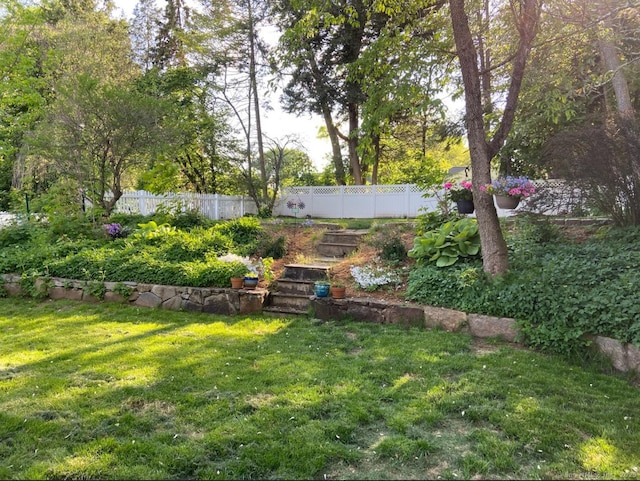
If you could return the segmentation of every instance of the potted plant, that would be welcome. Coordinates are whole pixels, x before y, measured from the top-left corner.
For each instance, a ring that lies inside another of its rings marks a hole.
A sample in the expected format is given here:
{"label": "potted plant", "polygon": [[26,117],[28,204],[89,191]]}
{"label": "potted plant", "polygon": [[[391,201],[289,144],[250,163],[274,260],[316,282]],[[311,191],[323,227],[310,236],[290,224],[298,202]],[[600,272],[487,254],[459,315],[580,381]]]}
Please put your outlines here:
{"label": "potted plant", "polygon": [[247,289],[254,289],[257,285],[259,281],[259,277],[257,273],[253,272],[247,272],[244,277],[243,282],[244,280],[244,287]]}
{"label": "potted plant", "polygon": [[230,276],[231,287],[234,289],[241,289],[243,286],[246,269],[245,265],[239,262],[233,262],[232,267],[229,274]]}
{"label": "potted plant", "polygon": [[327,297],[329,293],[330,289],[330,283],[328,279],[326,280],[319,280],[314,283],[314,292],[317,297]]}
{"label": "potted plant", "polygon": [[521,199],[535,193],[535,187],[531,181],[526,177],[505,176],[494,179],[491,183],[481,187],[480,189],[485,192],[494,196],[498,207],[504,209],[514,209],[518,206]]}
{"label": "potted plant", "polygon": [[468,214],[473,213],[474,209],[472,189],[472,183],[467,180],[461,181],[457,187],[452,182],[447,182],[443,185],[444,189],[448,191],[447,193],[450,200],[456,203],[459,214]]}
{"label": "potted plant", "polygon": [[332,281],[330,285],[330,291],[332,298],[337,299],[341,299],[345,298],[346,294],[346,287],[344,284],[340,282]]}

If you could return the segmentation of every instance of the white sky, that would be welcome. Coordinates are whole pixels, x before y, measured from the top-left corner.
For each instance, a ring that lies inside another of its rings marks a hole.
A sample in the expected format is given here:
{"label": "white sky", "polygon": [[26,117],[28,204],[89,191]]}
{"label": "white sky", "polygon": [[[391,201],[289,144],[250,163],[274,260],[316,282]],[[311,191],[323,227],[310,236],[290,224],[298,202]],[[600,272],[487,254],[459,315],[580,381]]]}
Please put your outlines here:
{"label": "white sky", "polygon": [[[328,157],[331,151],[329,139],[317,139],[317,130],[325,124],[319,115],[312,118],[307,115],[299,117],[285,113],[281,110],[278,101],[279,94],[276,94],[271,101],[272,111],[262,110],[262,125],[266,135],[272,138],[282,140],[288,136],[296,136],[299,140],[303,149],[307,152],[317,170],[321,171],[325,165],[329,163]],[[115,8],[126,18],[130,18],[138,0],[114,0]],[[155,0],[159,6],[164,7],[165,3],[163,0]]]}

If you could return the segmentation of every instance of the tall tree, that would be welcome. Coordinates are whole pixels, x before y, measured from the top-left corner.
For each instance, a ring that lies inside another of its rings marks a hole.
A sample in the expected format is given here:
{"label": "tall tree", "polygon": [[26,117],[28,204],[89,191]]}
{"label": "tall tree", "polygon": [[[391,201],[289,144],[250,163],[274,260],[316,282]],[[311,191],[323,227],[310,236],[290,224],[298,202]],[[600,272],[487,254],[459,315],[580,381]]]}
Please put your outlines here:
{"label": "tall tree", "polygon": [[119,86],[101,85],[89,76],[80,75],[75,81],[58,85],[58,96],[44,120],[39,125],[30,141],[32,148],[31,161],[35,167],[47,161],[58,175],[74,179],[83,190],[84,195],[93,203],[109,214],[123,193],[123,184],[129,171],[146,160],[145,156],[162,147],[171,137],[162,126],[162,120],[166,114],[166,106],[155,98],[141,94],[129,88]]}
{"label": "tall tree", "polygon": [[156,44],[152,54],[152,61],[153,65],[162,71],[172,66],[187,66],[185,38],[186,27],[190,14],[190,9],[185,4],[185,0],[166,0],[166,5],[163,17],[158,27],[158,33],[156,39]]}
{"label": "tall tree", "polygon": [[268,47],[260,34],[266,17],[264,0],[237,0],[225,2],[203,2],[202,15],[197,16],[198,30],[206,34],[206,50],[201,49],[197,61],[210,72],[212,88],[216,90],[218,99],[226,103],[234,113],[237,125],[245,144],[245,155],[240,163],[244,172],[248,193],[259,209],[270,206],[269,178],[265,148],[266,133],[262,123],[262,112],[265,105],[265,99],[263,83]]}
{"label": "tall tree", "polygon": [[367,0],[337,0],[329,2],[310,1],[299,3],[283,0],[275,4],[274,10],[280,19],[284,30],[281,40],[281,62],[289,67],[282,72],[290,78],[284,90],[285,109],[291,112],[313,112],[323,116],[332,147],[332,159],[338,183],[346,183],[346,173],[343,168],[341,141],[346,144],[349,169],[354,183],[363,184],[371,171],[371,181],[377,182],[376,174],[382,154],[382,138],[389,134],[397,118],[420,114],[436,109],[435,95],[442,85],[435,79],[446,78],[447,37],[438,33],[443,26],[442,2],[391,1],[383,3]]}
{"label": "tall tree", "polygon": [[47,100],[47,85],[39,55],[38,42],[44,23],[41,9],[33,7],[25,7],[22,2],[11,0],[0,0],[0,76],[1,80],[0,85],[0,211],[10,208],[10,194],[14,171],[25,134],[30,131],[41,116]]}
{"label": "tall tree", "polygon": [[518,35],[518,43],[511,57],[511,70],[509,78],[507,95],[500,121],[494,133],[489,131],[483,101],[482,72],[479,65],[479,55],[470,26],[469,13],[465,8],[465,0],[449,0],[450,12],[455,43],[460,65],[465,95],[467,137],[470,151],[475,203],[482,248],[484,271],[493,275],[506,273],[508,266],[507,248],[500,225],[492,196],[480,190],[480,187],[491,182],[491,162],[503,145],[512,126],[527,59],[538,28],[541,11],[541,3],[537,0],[510,0],[509,5],[514,27]]}
{"label": "tall tree", "polygon": [[159,29],[161,22],[161,11],[156,5],[155,0],[139,0],[133,12],[134,16],[131,25],[130,34],[132,41],[132,48],[135,61],[142,67],[144,71],[149,71],[153,66],[153,62],[154,50],[156,46],[156,40],[159,35]]}

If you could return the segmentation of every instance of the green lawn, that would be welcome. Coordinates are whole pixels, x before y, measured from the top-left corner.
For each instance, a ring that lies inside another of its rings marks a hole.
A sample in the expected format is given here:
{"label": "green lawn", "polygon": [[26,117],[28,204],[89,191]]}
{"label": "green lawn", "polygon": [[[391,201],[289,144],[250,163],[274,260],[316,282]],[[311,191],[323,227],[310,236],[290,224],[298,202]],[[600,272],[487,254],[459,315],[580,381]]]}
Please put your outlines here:
{"label": "green lawn", "polygon": [[13,298],[0,300],[0,479],[412,479],[553,479],[640,479],[640,393],[624,376],[600,373],[596,367],[582,368],[555,357],[498,344],[478,345],[465,335],[372,324],[254,316],[227,317],[137,308],[113,304],[97,305],[55,301],[39,302]]}

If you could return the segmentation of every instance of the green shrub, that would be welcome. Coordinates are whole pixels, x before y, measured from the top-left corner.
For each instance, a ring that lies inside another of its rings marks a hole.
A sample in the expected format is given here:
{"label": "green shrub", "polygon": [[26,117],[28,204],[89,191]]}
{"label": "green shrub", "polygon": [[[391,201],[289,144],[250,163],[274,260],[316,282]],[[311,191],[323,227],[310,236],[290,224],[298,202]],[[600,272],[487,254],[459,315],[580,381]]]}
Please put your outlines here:
{"label": "green shrub", "polygon": [[458,220],[446,222],[438,229],[426,232],[414,239],[414,247],[408,253],[409,257],[415,258],[418,264],[425,262],[435,262],[437,267],[445,267],[453,265],[462,257],[474,257],[480,253],[480,241],[477,220],[469,218],[462,218]]}
{"label": "green shrub", "polygon": [[104,299],[106,292],[106,288],[105,283],[97,280],[93,280],[87,282],[84,289],[86,294],[90,295],[100,300]]}
{"label": "green shrub", "polygon": [[170,222],[170,224],[178,229],[185,230],[190,230],[196,228],[211,228],[215,223],[194,209],[189,209],[175,214]]}
{"label": "green shrub", "polygon": [[405,260],[407,256],[407,250],[399,236],[391,236],[384,241],[381,248],[380,255],[381,259],[392,262],[399,263]]}
{"label": "green shrub", "polygon": [[274,237],[265,233],[258,239],[257,254],[261,257],[271,257],[275,259],[279,259],[285,256],[287,252],[286,241],[285,236]]}
{"label": "green shrub", "polygon": [[194,228],[191,232],[179,231],[174,235],[170,236],[162,246],[159,252],[162,257],[168,261],[178,262],[202,259],[211,254],[218,255],[226,253],[233,248],[233,243],[230,238],[213,229]]}
{"label": "green shrub", "polygon": [[525,340],[529,345],[545,350],[569,354],[580,351],[586,342],[583,334],[597,334],[640,345],[640,305],[634,297],[640,288],[640,238],[623,234],[618,231],[613,236],[590,240],[582,244],[553,243],[531,244],[527,250],[515,250],[510,253],[510,270],[507,275],[491,278],[483,275],[479,260],[445,269],[438,269],[431,264],[418,265],[411,271],[408,282],[407,298],[420,303],[449,307],[475,313],[515,318],[519,323]]}
{"label": "green shrub", "polygon": [[423,214],[418,215],[415,220],[416,228],[418,235],[421,235],[429,231],[435,230],[441,227],[444,223],[458,219],[460,216],[453,212],[445,214],[439,211],[430,211]]}
{"label": "green shrub", "polygon": [[16,245],[22,245],[33,241],[43,234],[42,226],[39,223],[30,221],[19,221],[11,224],[0,229],[0,248],[3,248]]}
{"label": "green shrub", "polygon": [[243,217],[218,224],[214,227],[220,233],[230,238],[232,242],[232,251],[242,256],[250,256],[255,255],[258,251],[258,247],[260,242],[260,238],[264,235],[264,231],[258,219],[254,217]]}
{"label": "green shrub", "polygon": [[49,226],[48,230],[49,240],[54,241],[63,238],[75,240],[82,239],[95,239],[103,236],[102,225],[102,220],[97,224],[88,216],[82,213],[77,214],[55,215],[49,215]]}

